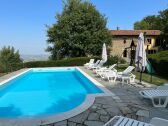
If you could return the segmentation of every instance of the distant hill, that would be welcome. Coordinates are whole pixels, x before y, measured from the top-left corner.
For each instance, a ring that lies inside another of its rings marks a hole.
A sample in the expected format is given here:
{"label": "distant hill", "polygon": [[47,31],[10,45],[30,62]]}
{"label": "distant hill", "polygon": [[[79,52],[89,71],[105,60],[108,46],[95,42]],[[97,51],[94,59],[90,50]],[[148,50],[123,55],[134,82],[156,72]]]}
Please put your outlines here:
{"label": "distant hill", "polygon": [[23,62],[36,61],[44,61],[48,60],[49,56],[50,55],[21,55],[21,57],[23,60]]}

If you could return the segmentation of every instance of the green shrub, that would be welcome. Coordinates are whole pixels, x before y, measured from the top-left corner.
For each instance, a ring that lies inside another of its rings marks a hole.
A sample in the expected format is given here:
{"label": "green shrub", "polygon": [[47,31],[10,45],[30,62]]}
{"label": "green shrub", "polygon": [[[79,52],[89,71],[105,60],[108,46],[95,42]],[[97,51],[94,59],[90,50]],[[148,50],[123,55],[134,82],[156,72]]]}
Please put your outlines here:
{"label": "green shrub", "polygon": [[108,66],[113,64],[117,63],[118,59],[118,57],[116,56],[109,56],[107,62],[104,64]]}
{"label": "green shrub", "polygon": [[155,54],[149,55],[149,60],[154,68],[154,69],[158,75],[161,75],[166,77],[167,75],[168,77],[168,51],[162,51],[160,52]]}
{"label": "green shrub", "polygon": [[[55,60],[47,61],[36,61],[28,62],[24,63],[24,66],[28,68],[39,67],[51,67],[66,66],[83,66],[83,64],[84,64],[90,60],[91,58],[87,57],[78,57],[76,58],[70,58],[61,60],[57,60],[53,61]],[[97,59],[99,58],[97,57],[92,57],[92,58]]]}
{"label": "green shrub", "polygon": [[117,56],[109,56],[107,61],[105,65],[109,65],[107,66],[114,64],[116,64],[118,61],[118,63],[122,63],[122,64],[127,62],[124,60],[124,59]]}

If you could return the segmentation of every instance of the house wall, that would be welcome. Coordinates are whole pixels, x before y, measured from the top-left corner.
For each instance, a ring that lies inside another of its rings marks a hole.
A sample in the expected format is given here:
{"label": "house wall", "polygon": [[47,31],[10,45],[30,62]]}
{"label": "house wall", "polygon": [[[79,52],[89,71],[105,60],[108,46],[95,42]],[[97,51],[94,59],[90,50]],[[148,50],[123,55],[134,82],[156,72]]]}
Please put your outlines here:
{"label": "house wall", "polygon": [[[114,55],[121,56],[122,56],[123,52],[125,48],[130,47],[130,45],[132,41],[132,38],[136,44],[137,42],[137,38],[135,37],[127,37],[127,38],[124,36],[120,36],[118,37],[113,37],[112,42],[111,55],[116,56]],[[126,41],[126,43],[124,43],[124,38]]]}
{"label": "house wall", "polygon": [[[112,43],[111,53],[110,54],[114,56],[116,56],[117,54],[117,56],[125,58],[128,62],[129,60],[130,56],[130,52],[128,49],[127,53],[127,57],[123,57],[123,52],[125,48],[130,47],[132,40],[133,40],[135,45],[137,45],[138,40],[138,36],[113,36]],[[159,48],[155,47],[155,44],[157,36],[148,36],[146,37],[145,46],[146,44],[145,48],[147,49],[147,44],[148,46],[148,50],[156,50],[156,53],[158,49]],[[151,39],[151,43],[152,44],[148,43],[147,39]],[[126,41],[126,43],[124,43],[124,38]]]}

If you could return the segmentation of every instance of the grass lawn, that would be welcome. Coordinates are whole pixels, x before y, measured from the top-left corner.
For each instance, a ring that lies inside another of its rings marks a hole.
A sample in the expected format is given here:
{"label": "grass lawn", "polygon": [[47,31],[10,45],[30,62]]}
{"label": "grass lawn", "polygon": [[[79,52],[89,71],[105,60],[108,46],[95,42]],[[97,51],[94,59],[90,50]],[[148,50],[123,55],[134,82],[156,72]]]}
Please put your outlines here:
{"label": "grass lawn", "polygon": [[[151,80],[151,75],[146,73],[143,73],[142,76],[142,80],[146,82],[154,84],[159,86],[160,85],[165,84],[163,83],[168,83],[168,80],[159,76],[155,75],[152,75],[152,83]],[[138,79],[138,81],[140,77],[140,73],[138,72],[134,72],[132,73],[136,75],[136,79]]]}
{"label": "grass lawn", "polygon": [[[152,83],[151,80],[151,75],[147,73],[143,73],[142,76],[142,81],[144,81],[152,84],[159,85],[157,86],[164,84],[164,83],[168,83],[168,78],[160,77],[162,76],[152,75]],[[118,66],[118,71],[122,71],[126,68],[128,67],[124,65],[119,66],[121,65]],[[136,79],[140,80],[139,79],[140,77],[140,73],[135,71],[131,73],[135,74],[133,75],[136,75]]]}

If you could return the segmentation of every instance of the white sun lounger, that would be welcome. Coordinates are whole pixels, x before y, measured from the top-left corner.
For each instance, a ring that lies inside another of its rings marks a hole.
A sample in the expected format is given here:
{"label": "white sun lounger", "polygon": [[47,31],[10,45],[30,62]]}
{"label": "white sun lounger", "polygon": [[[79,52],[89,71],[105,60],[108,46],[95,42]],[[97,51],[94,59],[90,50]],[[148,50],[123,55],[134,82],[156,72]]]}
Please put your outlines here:
{"label": "white sun lounger", "polygon": [[154,125],[143,122],[138,121],[130,118],[120,116],[116,116],[114,117],[108,122],[103,126],[156,126]]}
{"label": "white sun lounger", "polygon": [[99,69],[103,66],[104,63],[101,59],[100,62],[95,66],[94,66],[91,68],[92,70]]}
{"label": "white sun lounger", "polygon": [[84,67],[87,68],[87,66],[92,65],[90,64],[94,64],[94,59],[90,59],[90,61],[89,62],[84,64]]}
{"label": "white sun lounger", "polygon": [[151,99],[152,103],[154,107],[166,107],[168,103],[168,90],[152,89],[154,90],[149,90],[141,91],[139,92],[142,97],[144,98]]}
{"label": "white sun lounger", "polygon": [[134,82],[135,81],[135,77],[137,77],[131,73],[132,71],[135,67],[131,66],[127,67],[123,72],[109,71],[104,73],[100,75],[102,78],[106,78],[111,82],[115,82],[118,77],[119,80],[120,78],[123,84],[126,80],[128,82],[126,83]]}
{"label": "white sun lounger", "polygon": [[107,72],[111,70],[116,71],[116,69],[114,67],[117,65],[115,64],[111,65],[108,69],[107,67],[103,67],[99,69],[96,69],[95,72],[99,77],[100,75],[101,74],[105,72]]}
{"label": "white sun lounger", "polygon": [[131,73],[129,74],[124,75],[126,74],[118,74],[117,78],[120,79],[121,79],[122,83],[125,83],[125,80],[127,84],[130,83],[136,82],[135,81],[136,76],[133,74]]}
{"label": "white sun lounger", "polygon": [[168,120],[160,118],[155,117],[151,119],[150,123],[154,125],[155,126],[168,126]]}
{"label": "white sun lounger", "polygon": [[89,64],[91,65],[87,66],[87,69],[92,69],[92,68],[97,66],[99,64],[100,60],[98,60],[93,64]]}
{"label": "white sun lounger", "polygon": [[155,117],[153,118],[152,119],[150,123],[147,123],[135,120],[130,118],[120,116],[116,116],[114,117],[105,124],[104,126],[168,126],[168,120],[163,119]]}
{"label": "white sun lounger", "polygon": [[106,77],[108,81],[111,82],[115,82],[117,78],[117,72],[111,70],[102,74],[100,74],[100,75],[102,79],[106,79]]}
{"label": "white sun lounger", "polygon": [[133,71],[135,67],[133,66],[129,66],[122,72],[118,72],[118,75],[128,75]]}
{"label": "white sun lounger", "polygon": [[134,69],[136,67],[132,66],[128,66],[123,72],[119,72],[117,73],[117,77],[119,80],[120,78],[123,84],[126,80],[127,83],[135,82],[136,75],[135,77],[135,75],[131,73]]}
{"label": "white sun lounger", "polygon": [[165,85],[159,86],[158,85],[157,89],[162,90],[168,90],[168,84],[163,84]]}

